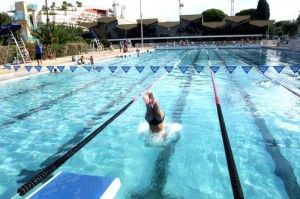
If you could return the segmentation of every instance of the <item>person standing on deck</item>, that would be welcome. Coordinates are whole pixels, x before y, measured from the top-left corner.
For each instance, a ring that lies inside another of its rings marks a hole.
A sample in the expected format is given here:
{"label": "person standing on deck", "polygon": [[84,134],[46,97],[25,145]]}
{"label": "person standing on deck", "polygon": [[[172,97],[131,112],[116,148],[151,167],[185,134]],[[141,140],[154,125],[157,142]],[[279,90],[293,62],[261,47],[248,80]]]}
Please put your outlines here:
{"label": "person standing on deck", "polygon": [[35,55],[38,65],[41,66],[42,64],[42,45],[38,43],[40,42],[36,41],[35,44],[35,49],[36,57]]}

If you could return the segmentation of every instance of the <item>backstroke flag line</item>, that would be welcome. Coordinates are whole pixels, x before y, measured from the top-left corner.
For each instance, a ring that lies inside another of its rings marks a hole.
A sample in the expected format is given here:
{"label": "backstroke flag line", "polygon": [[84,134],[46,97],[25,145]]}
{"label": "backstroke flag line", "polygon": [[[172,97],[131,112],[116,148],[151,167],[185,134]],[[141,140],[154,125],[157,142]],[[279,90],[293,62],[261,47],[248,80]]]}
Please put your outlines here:
{"label": "backstroke flag line", "polygon": [[[161,68],[162,68],[169,73],[175,68],[172,66],[166,66],[162,67],[156,66],[151,66],[148,68],[144,66],[99,66],[85,65],[81,67],[77,65],[65,66],[45,66],[47,67],[39,66],[30,66],[26,65],[26,66],[15,65],[11,66],[10,64],[4,64],[5,69],[10,70],[13,68],[17,72],[20,68],[23,68],[29,72],[36,70],[36,71],[41,72],[43,68],[47,68],[48,72],[53,72],[54,68],[57,68],[61,73],[67,68],[69,68],[71,72],[75,72],[81,68],[85,69],[86,71],[90,71],[95,68],[99,73],[106,68],[108,68],[112,74],[113,73],[120,68],[127,74],[131,68],[135,68],[140,74],[145,70],[150,69],[154,74]],[[197,66],[186,65],[182,66],[178,66],[178,67],[182,73],[185,73],[188,69],[192,68],[198,73],[202,72],[204,69],[209,68],[215,73],[219,71],[224,69],[230,73],[230,74],[234,72],[237,68],[241,67],[243,71],[247,74],[251,71],[252,68],[255,68],[264,74],[266,72],[272,68],[278,73],[280,73],[284,70],[289,70],[295,74],[299,72],[300,66],[293,65],[288,67],[289,66],[264,66],[266,65],[258,66],[209,66]]]}

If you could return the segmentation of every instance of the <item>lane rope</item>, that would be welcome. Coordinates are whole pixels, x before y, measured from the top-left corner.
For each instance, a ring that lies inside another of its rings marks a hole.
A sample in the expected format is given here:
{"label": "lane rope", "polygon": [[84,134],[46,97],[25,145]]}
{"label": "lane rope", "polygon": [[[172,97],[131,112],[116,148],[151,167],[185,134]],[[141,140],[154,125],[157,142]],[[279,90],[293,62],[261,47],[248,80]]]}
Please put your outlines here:
{"label": "lane rope", "polygon": [[261,74],[267,78],[281,86],[289,91],[294,94],[298,96],[299,98],[300,96],[300,94],[297,92],[289,88],[283,84],[267,75],[263,73],[259,70],[256,69],[258,68],[254,68],[256,72],[260,73]]}
{"label": "lane rope", "polygon": [[[210,73],[212,81],[214,92],[217,109],[218,115],[221,131],[225,154],[228,168],[230,177],[233,194],[235,199],[244,199],[244,196],[242,188],[240,182],[239,178],[234,159],[229,139],[227,132],[225,123],[222,112],[220,100],[218,94],[216,85],[212,69],[210,67]],[[208,61],[209,68],[211,64],[208,52],[206,49]]]}
{"label": "lane rope", "polygon": [[157,79],[151,84],[147,87],[141,92],[137,95],[126,105],[110,118],[94,131],[88,136],[75,146],[49,166],[39,173],[34,177],[23,185],[17,189],[17,193],[21,196],[23,196],[36,186],[38,184],[45,179],[62,165],[70,158],[82,148],[90,141],[95,137],[112,122],[127,109],[141,96],[151,88],[155,84],[162,79],[169,73],[165,72],[162,76]]}
{"label": "lane rope", "polygon": [[[300,94],[292,89],[289,88],[283,84],[267,75],[264,73],[263,73],[255,67],[252,67],[256,70],[255,71],[263,75],[272,81],[276,83],[289,91],[294,94],[298,96],[299,98],[300,96]],[[244,59],[246,59],[257,65],[259,65],[259,64],[252,61],[244,57],[245,56],[237,55],[240,57]],[[237,59],[242,63],[246,65],[248,65],[248,64],[244,62],[233,56],[231,55],[233,54],[229,54],[233,57]],[[235,55],[237,54],[233,52],[231,51],[229,51],[235,54]]]}

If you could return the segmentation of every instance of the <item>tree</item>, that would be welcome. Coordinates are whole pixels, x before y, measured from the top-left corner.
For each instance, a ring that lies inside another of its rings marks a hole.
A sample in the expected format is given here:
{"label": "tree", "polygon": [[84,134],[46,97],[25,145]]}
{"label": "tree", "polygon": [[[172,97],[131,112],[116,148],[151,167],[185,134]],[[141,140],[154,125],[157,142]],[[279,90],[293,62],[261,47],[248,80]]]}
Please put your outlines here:
{"label": "tree", "polygon": [[78,7],[82,7],[82,2],[76,1],[77,8]]}
{"label": "tree", "polygon": [[46,25],[44,25],[40,26],[37,30],[33,30],[32,33],[33,37],[39,39],[42,44],[46,44],[46,54],[48,57],[51,47],[52,49],[53,44],[60,44],[64,45],[69,42],[83,41],[83,39],[80,35],[82,34],[83,30],[82,28],[74,28],[66,26],[60,25],[50,24],[48,28]]}
{"label": "tree", "polygon": [[62,10],[66,11],[67,9],[67,4],[69,4],[65,1],[62,2],[61,10]]}
{"label": "tree", "polygon": [[224,19],[227,15],[222,11],[218,9],[209,9],[204,11],[203,10],[202,14],[205,22],[213,22],[222,21],[222,19]]}
{"label": "tree", "polygon": [[258,19],[263,20],[268,20],[270,16],[270,12],[269,5],[266,0],[260,0],[258,1],[257,10],[257,15]]}
{"label": "tree", "polygon": [[252,8],[250,9],[241,10],[240,12],[239,12],[234,15],[237,16],[241,16],[250,15],[250,19],[253,20],[258,19],[257,14],[257,10]]}
{"label": "tree", "polygon": [[65,44],[69,42],[77,41],[81,41],[82,39],[83,38],[78,35],[82,34],[83,30],[82,28],[75,28],[62,25],[59,25],[51,24],[48,29],[45,25],[40,26],[38,30],[33,30],[32,33],[33,36],[41,41],[41,43],[48,44],[50,45],[56,43],[61,44]]}
{"label": "tree", "polygon": [[56,4],[55,2],[52,2],[52,5],[50,6],[51,10],[55,10]]}
{"label": "tree", "polygon": [[290,22],[286,24],[285,23],[282,27],[282,31],[284,35],[288,35],[292,36],[297,35],[297,31],[298,25],[296,21],[291,21],[293,22]]}
{"label": "tree", "polygon": [[8,23],[12,22],[12,18],[5,12],[1,12],[3,13],[0,13],[0,26]]}

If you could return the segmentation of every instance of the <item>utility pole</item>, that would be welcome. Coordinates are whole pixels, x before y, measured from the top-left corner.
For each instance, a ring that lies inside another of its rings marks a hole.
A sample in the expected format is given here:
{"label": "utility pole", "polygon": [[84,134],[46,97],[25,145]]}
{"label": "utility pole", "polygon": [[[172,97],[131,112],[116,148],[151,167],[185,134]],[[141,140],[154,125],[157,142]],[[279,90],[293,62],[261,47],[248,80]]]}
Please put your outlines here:
{"label": "utility pole", "polygon": [[179,1],[179,18],[181,14],[181,9],[184,5],[183,2],[182,4],[180,0]]}
{"label": "utility pole", "polygon": [[143,48],[144,47],[143,36],[143,27],[142,14],[142,10],[141,6],[142,8],[141,4],[141,0],[140,1],[140,21],[141,25],[140,23],[141,29],[141,47]]}
{"label": "utility pole", "polygon": [[230,15],[233,16],[234,16],[234,0],[231,0],[231,10]]}
{"label": "utility pole", "polygon": [[48,28],[49,26],[49,18],[48,7],[47,0],[45,0],[46,12],[47,17],[46,22]]}

